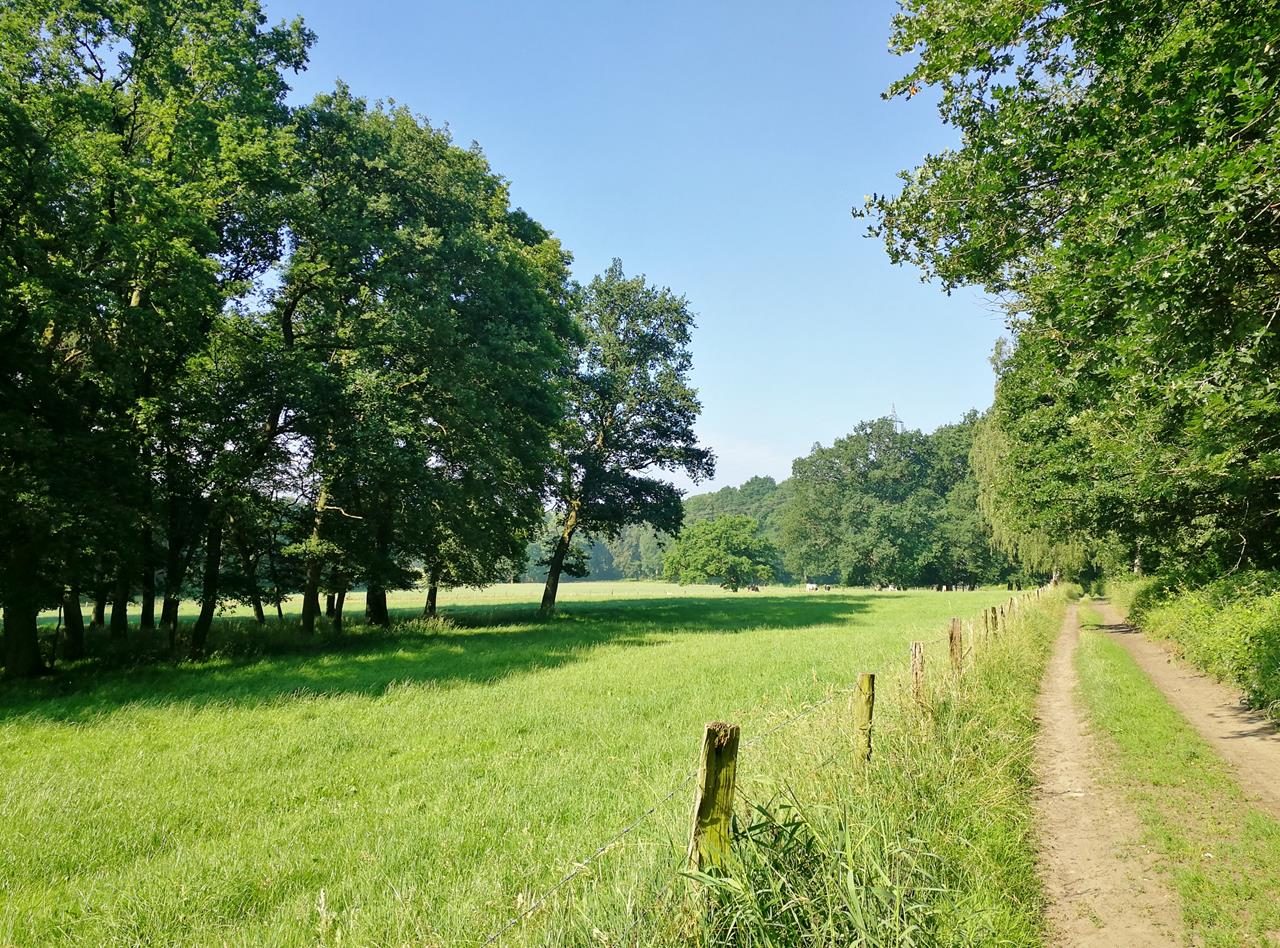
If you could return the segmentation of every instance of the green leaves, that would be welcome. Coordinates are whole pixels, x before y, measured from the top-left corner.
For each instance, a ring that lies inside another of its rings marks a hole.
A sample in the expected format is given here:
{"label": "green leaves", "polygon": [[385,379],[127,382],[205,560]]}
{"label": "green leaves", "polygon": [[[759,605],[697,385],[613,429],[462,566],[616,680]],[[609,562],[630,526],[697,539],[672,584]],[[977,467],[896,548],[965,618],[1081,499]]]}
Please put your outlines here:
{"label": "green leaves", "polygon": [[916,51],[919,62],[893,91],[930,83],[942,89],[941,115],[961,132],[960,148],[925,158],[897,196],[874,196],[864,208],[895,262],[912,262],[947,288],[972,283],[1004,296],[1018,348],[1002,363],[991,427],[1003,446],[980,466],[984,506],[1006,548],[1048,556],[1045,537],[1098,551],[1116,541],[1134,551],[1140,540],[1179,563],[1198,558],[1208,570],[1229,566],[1241,555],[1265,566],[1280,557],[1280,500],[1266,475],[1277,447],[1270,438],[1280,407],[1271,381],[1280,366],[1280,349],[1269,332],[1280,288],[1276,175],[1280,162],[1274,103],[1280,96],[1280,63],[1270,39],[1280,34],[1280,12],[1270,3],[1248,7],[1225,3],[986,4],[968,0],[922,0],[907,5],[895,24],[895,49]]}
{"label": "green leaves", "polygon": [[715,582],[736,592],[741,586],[772,581],[776,575],[779,556],[777,549],[760,535],[758,525],[752,518],[743,516],[722,516],[714,519],[695,523],[685,529],[667,554],[664,561],[664,576],[667,581],[684,584]]}

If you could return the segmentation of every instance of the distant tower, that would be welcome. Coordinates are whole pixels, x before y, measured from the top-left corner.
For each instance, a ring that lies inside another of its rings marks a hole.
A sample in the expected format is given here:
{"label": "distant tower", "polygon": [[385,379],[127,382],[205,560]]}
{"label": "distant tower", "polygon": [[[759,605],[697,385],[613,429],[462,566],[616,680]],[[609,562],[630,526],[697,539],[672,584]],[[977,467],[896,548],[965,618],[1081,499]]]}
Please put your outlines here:
{"label": "distant tower", "polygon": [[896,403],[891,403],[891,411],[889,416],[893,423],[896,431],[900,432],[904,429],[904,425],[896,411]]}

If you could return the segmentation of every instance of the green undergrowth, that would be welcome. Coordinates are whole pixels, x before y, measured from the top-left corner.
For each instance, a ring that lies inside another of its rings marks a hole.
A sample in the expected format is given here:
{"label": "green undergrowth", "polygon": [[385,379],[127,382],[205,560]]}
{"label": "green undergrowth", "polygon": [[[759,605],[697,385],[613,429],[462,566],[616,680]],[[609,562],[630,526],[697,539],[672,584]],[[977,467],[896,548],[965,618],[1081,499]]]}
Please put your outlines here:
{"label": "green undergrowth", "polygon": [[692,876],[682,872],[675,846],[651,864],[664,882],[632,893],[630,907],[619,902],[610,917],[575,918],[563,907],[545,929],[557,944],[794,946],[1035,945],[1042,940],[1042,894],[1036,871],[1031,808],[1034,708],[1050,645],[1063,617],[1063,595],[1056,595],[1020,612],[1011,629],[994,638],[983,638],[981,618],[966,633],[966,671],[958,680],[950,671],[946,641],[932,640],[926,648],[927,693],[922,707],[912,698],[906,657],[878,670],[873,758],[868,764],[855,759],[852,697],[843,693],[760,747],[746,747],[739,757],[739,799],[732,861],[724,872]]}
{"label": "green undergrowth", "polygon": [[1114,599],[1149,636],[1170,641],[1182,656],[1214,677],[1242,688],[1251,707],[1265,709],[1272,717],[1280,718],[1280,574],[1251,572],[1230,575],[1209,584],[1190,587],[1176,585],[1167,580],[1150,579],[1110,585],[1108,589]]}
{"label": "green undergrowth", "polygon": [[1209,946],[1274,945],[1280,932],[1280,824],[1249,804],[1219,757],[1179,716],[1122,647],[1099,633],[1085,631],[1077,656],[1081,693],[1095,732],[1102,736],[1103,774],[1126,793],[1145,827],[1146,838],[1179,894],[1188,938],[1192,944]]}

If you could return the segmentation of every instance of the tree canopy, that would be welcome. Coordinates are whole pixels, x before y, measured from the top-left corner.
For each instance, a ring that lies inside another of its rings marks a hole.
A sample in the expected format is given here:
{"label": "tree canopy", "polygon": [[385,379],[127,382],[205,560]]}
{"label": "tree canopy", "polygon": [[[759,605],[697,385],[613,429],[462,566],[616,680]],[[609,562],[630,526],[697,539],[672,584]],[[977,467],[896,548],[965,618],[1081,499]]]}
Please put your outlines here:
{"label": "tree canopy", "polygon": [[699,443],[693,427],[701,407],[688,378],[692,363],[690,341],[693,319],[686,300],[668,290],[649,286],[643,277],[626,277],[616,258],[605,273],[594,278],[584,290],[576,316],[580,335],[567,385],[568,410],[558,436],[559,454],[552,492],[557,528],[549,544],[543,612],[554,610],[560,574],[571,552],[575,536],[617,538],[625,526],[644,523],[669,534],[679,530],[683,517],[680,491],[653,472],[681,470],[695,480],[713,475],[714,455]]}
{"label": "tree canopy", "polygon": [[912,263],[945,286],[978,285],[1004,298],[1015,345],[1001,356],[995,406],[979,443],[981,502],[1004,548],[1030,563],[1144,561],[1214,572],[1239,564],[1280,565],[1280,496],[1277,492],[1280,346],[1274,323],[1280,291],[1280,135],[1280,7],[1271,2],[979,2],[975,0],[910,0],[895,20],[892,47],[917,62],[886,94],[908,99],[926,85],[939,89],[941,117],[960,132],[960,143],[905,173],[899,194],[873,197],[863,209],[895,261]]}
{"label": "tree canopy", "polygon": [[725,515],[691,524],[684,530],[666,555],[664,563],[664,576],[668,581],[683,584],[714,582],[735,592],[742,586],[769,582],[774,579],[778,552],[760,533],[757,522],[750,517],[738,515]]}

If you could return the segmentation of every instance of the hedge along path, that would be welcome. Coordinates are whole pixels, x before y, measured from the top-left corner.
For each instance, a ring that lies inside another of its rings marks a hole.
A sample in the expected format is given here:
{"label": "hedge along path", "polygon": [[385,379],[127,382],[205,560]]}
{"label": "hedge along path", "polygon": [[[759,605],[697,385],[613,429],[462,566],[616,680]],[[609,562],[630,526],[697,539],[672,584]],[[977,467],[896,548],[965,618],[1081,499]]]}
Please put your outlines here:
{"label": "hedge along path", "polygon": [[1162,645],[1147,638],[1138,629],[1124,621],[1118,609],[1104,600],[1094,600],[1106,624],[1103,631],[1124,648],[1171,704],[1193,728],[1230,766],[1237,783],[1251,801],[1276,818],[1280,818],[1280,729],[1261,712],[1246,708],[1238,690],[1215,680],[1177,659]]}
{"label": "hedge along path", "polygon": [[1139,845],[1143,829],[1125,802],[1100,785],[1093,774],[1094,746],[1075,698],[1077,679],[1074,658],[1080,631],[1076,605],[1069,605],[1049,663],[1037,708],[1040,730],[1036,745],[1037,790],[1035,804],[1040,842],[1040,867],[1048,899],[1047,916],[1050,944],[1062,946],[1163,946],[1180,942],[1180,913],[1172,893],[1159,881],[1150,857]]}

